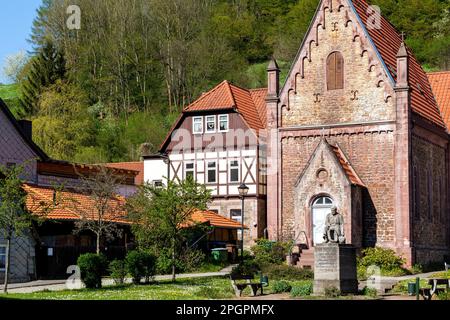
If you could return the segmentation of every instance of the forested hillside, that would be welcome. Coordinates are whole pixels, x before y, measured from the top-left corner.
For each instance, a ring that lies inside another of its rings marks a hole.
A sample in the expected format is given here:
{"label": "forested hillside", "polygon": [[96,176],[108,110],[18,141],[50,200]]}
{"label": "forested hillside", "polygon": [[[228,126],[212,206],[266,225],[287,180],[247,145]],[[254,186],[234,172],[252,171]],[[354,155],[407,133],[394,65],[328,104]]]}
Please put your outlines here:
{"label": "forested hillside", "polygon": [[[246,87],[265,87],[266,67],[269,57],[275,56],[286,73],[306,31],[319,0],[66,0],[44,0],[38,13],[30,39],[34,46],[34,52],[17,77],[18,81],[17,89],[21,104],[14,107],[22,116],[33,120],[35,141],[52,157],[81,162],[102,162],[135,160],[139,158],[141,144],[145,143],[154,152],[182,108],[202,93],[224,79]],[[400,30],[407,34],[407,42],[427,70],[450,69],[450,0],[372,0],[382,8],[382,13]],[[81,30],[70,30],[66,27],[67,7],[76,3],[81,9]]]}

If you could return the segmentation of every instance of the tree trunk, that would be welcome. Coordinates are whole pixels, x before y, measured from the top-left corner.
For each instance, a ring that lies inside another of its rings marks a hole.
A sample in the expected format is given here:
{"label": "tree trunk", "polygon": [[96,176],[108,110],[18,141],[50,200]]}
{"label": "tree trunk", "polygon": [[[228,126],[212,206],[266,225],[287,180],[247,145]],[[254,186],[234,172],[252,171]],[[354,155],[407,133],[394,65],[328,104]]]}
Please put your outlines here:
{"label": "tree trunk", "polygon": [[99,254],[100,254],[100,235],[98,232],[96,236],[97,237],[96,240],[96,253]]}
{"label": "tree trunk", "polygon": [[175,282],[176,280],[176,261],[175,244],[175,239],[173,239],[172,246],[172,282]]}
{"label": "tree trunk", "polygon": [[10,261],[10,247],[11,237],[7,237],[6,253],[5,270],[4,284],[4,288],[3,290],[5,294],[7,294],[9,277]]}

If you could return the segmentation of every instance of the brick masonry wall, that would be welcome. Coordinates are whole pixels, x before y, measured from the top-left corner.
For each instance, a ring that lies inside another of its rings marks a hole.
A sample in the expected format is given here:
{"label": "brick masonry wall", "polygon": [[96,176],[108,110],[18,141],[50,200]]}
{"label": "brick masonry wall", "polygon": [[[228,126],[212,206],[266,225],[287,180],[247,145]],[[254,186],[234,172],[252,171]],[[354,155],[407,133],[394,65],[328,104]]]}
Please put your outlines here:
{"label": "brick masonry wall", "polygon": [[[362,181],[367,187],[367,191],[363,196],[365,205],[363,209],[364,221],[364,245],[387,244],[393,241],[395,236],[394,204],[393,147],[394,136],[392,132],[373,132],[348,135],[331,135],[326,137],[330,144],[338,143]],[[320,136],[310,137],[284,138],[282,148],[282,220],[283,232],[288,233],[296,228],[295,183],[307,164],[309,159],[320,141]],[[303,205],[308,208],[310,199],[304,199]]]}
{"label": "brick masonry wall", "polygon": [[[358,36],[354,42],[355,33],[362,32],[352,13],[347,16],[346,10],[333,10],[333,12],[325,11],[325,30],[320,26],[313,29],[306,39],[306,47],[305,52],[307,56],[303,61],[304,67],[304,78],[301,77],[302,70],[295,70],[298,74],[287,80],[292,90],[281,101],[289,103],[282,110],[282,126],[321,125],[340,123],[366,122],[395,119],[395,113],[392,87],[388,83],[380,62],[373,50],[363,49],[364,38]],[[336,51],[340,52],[344,59],[344,88],[337,90],[327,90],[326,71],[326,62],[329,55]],[[347,19],[353,19],[350,23],[346,24]],[[357,32],[352,29],[356,28]]]}
{"label": "brick masonry wall", "polygon": [[421,263],[425,263],[433,261],[442,261],[444,255],[449,254],[448,243],[449,238],[448,229],[448,225],[449,221],[447,193],[448,175],[446,167],[446,149],[419,136],[413,135],[412,141],[413,167],[413,192],[412,198],[413,208],[413,241],[416,253],[416,262]]}

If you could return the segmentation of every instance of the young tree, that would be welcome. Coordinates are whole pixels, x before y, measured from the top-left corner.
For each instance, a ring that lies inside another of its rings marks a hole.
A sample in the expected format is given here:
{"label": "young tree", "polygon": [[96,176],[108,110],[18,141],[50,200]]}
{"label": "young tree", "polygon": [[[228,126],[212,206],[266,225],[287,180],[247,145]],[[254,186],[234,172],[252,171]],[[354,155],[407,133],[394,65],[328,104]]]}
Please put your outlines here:
{"label": "young tree", "polygon": [[192,179],[187,179],[179,183],[168,181],[166,186],[161,188],[148,185],[144,185],[134,197],[129,200],[129,217],[134,223],[133,230],[140,245],[148,245],[155,242],[164,243],[165,247],[170,246],[171,255],[172,281],[176,281],[176,266],[180,253],[184,239],[186,227],[195,225],[191,218],[195,210],[205,210],[211,198],[211,192],[204,185],[200,185]]}
{"label": "young tree", "polygon": [[96,235],[96,253],[100,254],[100,246],[102,238],[111,239],[117,236],[121,236],[121,230],[118,226],[118,223],[122,222],[126,219],[125,208],[125,201],[118,193],[118,188],[123,182],[124,178],[116,174],[113,169],[107,168],[103,166],[98,166],[97,172],[88,174],[78,173],[81,181],[80,186],[75,188],[77,191],[88,197],[89,204],[84,203],[75,197],[68,200],[70,206],[80,215],[80,219],[75,224],[75,232],[90,231]]}
{"label": "young tree", "polygon": [[[18,165],[9,167],[0,166],[0,231],[6,240],[6,256],[5,267],[4,292],[7,293],[9,279],[10,265],[11,240],[15,237],[23,236],[25,232],[31,228],[33,221],[37,221],[44,218],[54,207],[53,203],[44,203],[33,200],[33,196],[27,195],[23,185],[25,181],[21,178],[24,174],[26,165]],[[32,212],[39,213],[39,216],[32,215]]]}
{"label": "young tree", "polygon": [[5,58],[5,63],[3,69],[3,74],[13,83],[17,83],[20,79],[20,75],[24,67],[28,60],[27,54],[23,51],[20,51],[16,53],[11,55],[10,55]]}

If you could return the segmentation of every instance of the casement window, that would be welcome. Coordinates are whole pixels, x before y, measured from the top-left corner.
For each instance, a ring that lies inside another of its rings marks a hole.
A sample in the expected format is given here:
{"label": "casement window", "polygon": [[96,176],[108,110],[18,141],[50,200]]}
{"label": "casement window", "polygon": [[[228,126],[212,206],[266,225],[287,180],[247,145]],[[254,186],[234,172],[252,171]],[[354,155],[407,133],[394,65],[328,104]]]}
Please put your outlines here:
{"label": "casement window", "polygon": [[201,117],[193,117],[193,134],[202,134],[203,132],[203,117],[199,116]]}
{"label": "casement window", "polygon": [[217,165],[216,161],[211,161],[207,163],[207,183],[216,183],[217,179]]}
{"label": "casement window", "polygon": [[240,181],[239,172],[239,161],[237,160],[231,160],[229,163],[229,182],[238,182]]}
{"label": "casement window", "polygon": [[0,271],[5,271],[6,261],[6,246],[2,245],[0,245]]}
{"label": "casement window", "polygon": [[225,132],[229,130],[229,119],[228,115],[219,115],[219,131],[221,132]]}
{"label": "casement window", "polygon": [[328,56],[327,61],[326,67],[327,89],[332,90],[343,89],[344,85],[344,60],[342,54],[338,52],[333,52]]}
{"label": "casement window", "polygon": [[185,163],[185,170],[184,175],[185,173],[185,179],[192,178],[190,179],[195,179],[195,172],[194,163],[192,162],[187,162],[189,163]]}
{"label": "casement window", "polygon": [[206,132],[208,133],[212,133],[216,132],[216,116],[214,115],[212,116],[206,116]]}
{"label": "casement window", "polygon": [[231,209],[230,212],[230,219],[234,220],[240,223],[241,223],[242,220],[241,209]]}

